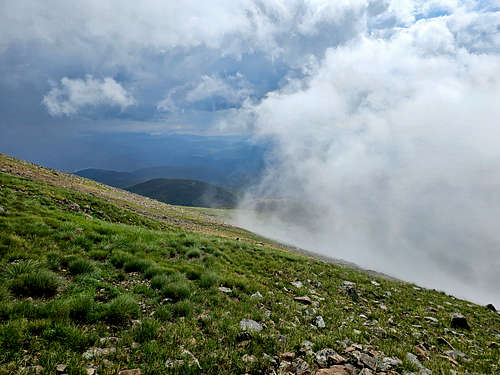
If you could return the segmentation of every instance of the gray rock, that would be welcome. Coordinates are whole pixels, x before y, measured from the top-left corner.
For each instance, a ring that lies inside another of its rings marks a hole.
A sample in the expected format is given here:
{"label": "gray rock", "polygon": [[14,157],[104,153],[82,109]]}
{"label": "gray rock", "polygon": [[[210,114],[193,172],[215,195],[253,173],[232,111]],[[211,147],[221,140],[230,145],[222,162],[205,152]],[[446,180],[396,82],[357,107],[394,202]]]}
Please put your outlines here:
{"label": "gray rock", "polygon": [[321,329],[326,327],[325,323],[323,319],[323,317],[318,315],[314,320],[313,323],[315,326]]}
{"label": "gray rock", "polygon": [[387,371],[388,371],[402,364],[401,360],[395,357],[385,357],[378,363],[377,368],[378,370]]}
{"label": "gray rock", "polygon": [[252,297],[250,298],[255,299],[261,299],[263,298],[262,294],[258,291],[250,296]]}
{"label": "gray rock", "polygon": [[312,348],[314,344],[310,341],[308,340],[304,340],[300,346],[300,348],[299,350],[301,353],[312,354]]}
{"label": "gray rock", "polygon": [[314,308],[308,308],[304,310],[304,314],[309,317],[315,315],[316,313],[316,309]]}
{"label": "gray rock", "polygon": [[83,357],[87,360],[90,360],[96,357],[98,357],[108,355],[116,352],[116,348],[113,347],[109,348],[100,348],[92,347],[83,353]]}
{"label": "gray rock", "polygon": [[232,293],[232,289],[231,288],[223,287],[218,287],[218,290],[223,293]]}
{"label": "gray rock", "polygon": [[373,374],[371,370],[367,368],[363,368],[358,374],[359,375],[371,375]]}
{"label": "gray rock", "polygon": [[451,323],[451,328],[460,328],[470,330],[470,325],[469,325],[467,320],[462,314],[458,313],[454,313],[452,316]]}
{"label": "gray rock", "polygon": [[355,286],[356,284],[356,283],[349,281],[343,281],[343,285],[346,286]]}
{"label": "gray rock", "polygon": [[300,358],[296,358],[292,363],[293,368],[294,366],[294,373],[298,375],[309,373],[309,366],[307,362]]}
{"label": "gray rock", "polygon": [[297,288],[301,288],[303,287],[303,283],[300,281],[293,281],[295,282],[291,282],[291,286],[292,285]]}
{"label": "gray rock", "polygon": [[448,350],[450,351],[445,351],[444,354],[456,360],[461,359],[466,360],[470,360],[470,357],[469,357],[464,353],[460,351],[456,350]]}
{"label": "gray rock", "polygon": [[244,330],[245,331],[250,331],[259,332],[263,330],[263,326],[257,322],[253,320],[249,319],[242,319],[239,323],[240,329]]}
{"label": "gray rock", "polygon": [[[486,308],[494,312],[496,312],[497,311],[493,304],[489,304],[485,306],[487,307]],[[1,209],[0,210],[1,213]],[[1,205],[0,207],[1,208]]]}
{"label": "gray rock", "polygon": [[63,364],[57,364],[56,367],[56,372],[57,374],[61,374],[65,372],[67,367],[67,365]]}
{"label": "gray rock", "polygon": [[320,368],[326,368],[332,365],[333,363],[330,358],[338,354],[333,349],[329,348],[324,348],[314,354],[314,358],[316,362]]}
{"label": "gray rock", "polygon": [[375,370],[377,367],[377,363],[376,359],[369,355],[365,353],[361,353],[359,357],[359,361],[365,366],[371,368],[369,369]]}
{"label": "gray rock", "polygon": [[5,211],[5,210],[0,204],[0,213],[4,213]]}
{"label": "gray rock", "polygon": [[411,363],[416,366],[419,370],[419,374],[422,375],[428,375],[432,374],[432,371],[424,367],[415,355],[411,353],[407,353],[406,355],[406,359]]}

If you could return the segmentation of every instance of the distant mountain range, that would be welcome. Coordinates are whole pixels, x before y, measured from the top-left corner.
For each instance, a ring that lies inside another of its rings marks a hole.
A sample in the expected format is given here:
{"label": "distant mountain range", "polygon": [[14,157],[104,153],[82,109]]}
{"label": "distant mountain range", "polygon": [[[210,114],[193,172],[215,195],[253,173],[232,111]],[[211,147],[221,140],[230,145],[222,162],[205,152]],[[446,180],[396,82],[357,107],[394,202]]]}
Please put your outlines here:
{"label": "distant mountain range", "polygon": [[233,193],[214,185],[199,181],[194,180],[176,179],[152,179],[152,180],[129,187],[126,190],[155,199],[159,201],[175,205],[179,205],[199,207],[234,207],[237,202],[237,197]]}
{"label": "distant mountain range", "polygon": [[[121,172],[109,170],[93,169],[85,169],[74,174],[112,186],[120,188],[170,204],[200,207],[235,207],[238,198],[233,192],[209,183],[197,180],[196,178],[205,178],[209,180],[217,180],[216,177],[223,181],[224,176],[208,168],[180,167],[159,167],[143,169],[133,172]],[[174,178],[153,178],[158,176],[168,176]]]}

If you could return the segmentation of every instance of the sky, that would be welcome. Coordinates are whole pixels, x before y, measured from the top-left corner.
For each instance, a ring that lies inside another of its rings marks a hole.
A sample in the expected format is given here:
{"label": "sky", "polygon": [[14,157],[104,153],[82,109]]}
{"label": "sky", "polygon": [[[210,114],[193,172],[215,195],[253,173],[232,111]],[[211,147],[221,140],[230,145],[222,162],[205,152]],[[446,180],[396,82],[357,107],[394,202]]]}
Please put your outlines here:
{"label": "sky", "polygon": [[[432,287],[483,303],[500,302],[496,286],[500,284],[500,235],[497,227],[500,216],[500,146],[500,1],[414,0],[360,0],[176,1],[5,1],[0,4],[0,150],[59,168],[96,167],[127,152],[120,140],[125,137],[148,149],[146,138],[164,137],[174,133],[207,136],[247,136],[255,142],[273,142],[264,177],[247,195],[243,207],[253,208],[262,196],[298,203],[299,213],[277,207],[265,218],[244,214],[238,223],[274,237]],[[129,154],[126,162],[112,165],[122,169],[134,163]]]}

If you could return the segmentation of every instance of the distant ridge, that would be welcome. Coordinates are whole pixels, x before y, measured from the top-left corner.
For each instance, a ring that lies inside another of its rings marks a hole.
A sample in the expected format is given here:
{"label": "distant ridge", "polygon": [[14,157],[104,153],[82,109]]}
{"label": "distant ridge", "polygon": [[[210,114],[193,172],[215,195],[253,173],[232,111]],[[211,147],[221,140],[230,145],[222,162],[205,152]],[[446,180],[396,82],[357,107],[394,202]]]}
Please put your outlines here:
{"label": "distant ridge", "polygon": [[237,201],[237,197],[233,193],[218,186],[195,180],[179,179],[153,179],[127,188],[126,190],[169,204],[199,207],[234,207]]}

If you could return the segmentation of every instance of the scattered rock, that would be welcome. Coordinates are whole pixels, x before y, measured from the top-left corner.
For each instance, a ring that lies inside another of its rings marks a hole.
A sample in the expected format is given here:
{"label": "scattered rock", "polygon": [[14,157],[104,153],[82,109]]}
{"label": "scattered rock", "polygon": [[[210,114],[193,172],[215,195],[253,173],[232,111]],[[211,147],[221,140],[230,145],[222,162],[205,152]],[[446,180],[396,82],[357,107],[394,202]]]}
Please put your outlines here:
{"label": "scattered rock", "polygon": [[293,281],[295,282],[291,282],[291,286],[292,285],[297,288],[301,288],[303,287],[303,283],[300,281]]}
{"label": "scattered rock", "polygon": [[364,366],[368,367],[373,370],[375,370],[377,366],[377,363],[376,359],[369,355],[365,353],[361,353],[359,356],[359,360]]}
{"label": "scattered rock", "polygon": [[313,344],[311,341],[305,340],[304,340],[301,345],[300,349],[299,350],[300,353],[309,354],[307,355],[313,354],[312,350]]}
{"label": "scattered rock", "polygon": [[391,370],[396,367],[402,364],[401,360],[395,357],[384,357],[377,365],[377,370],[387,371]]}
{"label": "scattered rock", "polygon": [[67,367],[67,365],[63,364],[57,364],[56,367],[56,372],[57,374],[61,374],[65,372]]}
{"label": "scattered rock", "polygon": [[97,373],[95,368],[91,367],[88,367],[84,370],[86,370],[86,374],[89,375],[96,375]]}
{"label": "scattered rock", "polygon": [[373,330],[373,334],[374,332],[375,336],[383,338],[387,336],[387,333],[383,328],[379,327],[374,327]]}
{"label": "scattered rock", "polygon": [[98,357],[108,355],[116,352],[116,348],[113,347],[109,348],[100,348],[92,347],[83,353],[83,357],[87,360],[90,360],[96,357]]}
{"label": "scattered rock", "polygon": [[218,287],[218,290],[223,293],[228,293],[226,294],[232,293],[232,289],[227,287]]}
{"label": "scattered rock", "polygon": [[326,327],[323,317],[318,315],[314,320],[313,323],[316,327],[322,329]]}
{"label": "scattered rock", "polygon": [[432,371],[424,367],[415,355],[411,353],[407,353],[406,355],[406,359],[411,363],[416,366],[419,370],[419,374],[422,375],[428,375],[432,374]]}
{"label": "scattered rock", "polygon": [[454,313],[452,316],[451,323],[451,328],[460,328],[470,330],[470,325],[469,325],[467,320],[462,314],[458,313]]}
{"label": "scattered rock", "polygon": [[438,324],[439,320],[438,322],[438,319],[430,316],[428,316],[424,317],[425,320],[429,322],[434,324]]}
{"label": "scattered rock", "polygon": [[241,329],[245,331],[252,331],[259,332],[263,330],[263,326],[257,322],[253,320],[249,319],[242,319],[239,323],[240,329]]}
{"label": "scattered rock", "polygon": [[294,369],[294,373],[298,375],[309,373],[309,366],[307,362],[300,358],[298,358],[292,362],[292,365]]}
{"label": "scattered rock", "polygon": [[310,305],[312,304],[312,300],[307,296],[298,296],[300,297],[295,297],[294,300],[301,303],[306,305]]}
{"label": "scattered rock", "polygon": [[[495,312],[497,311],[493,304],[490,304],[486,305],[486,307],[487,309],[492,311]],[[0,208],[0,212],[2,211]]]}
{"label": "scattered rock", "polygon": [[256,293],[252,294],[250,298],[255,299],[261,299],[263,298],[262,294],[258,291]]}
{"label": "scattered rock", "polygon": [[349,281],[343,281],[343,285],[346,286],[351,286],[351,287],[356,285],[356,283]]}
{"label": "scattered rock", "polygon": [[305,315],[310,317],[311,316],[315,315],[316,313],[316,309],[314,308],[308,308],[304,310]]}
{"label": "scattered rock", "polygon": [[376,282],[378,281],[373,280],[372,279],[371,284],[378,287],[379,285],[380,287],[380,283]]}
{"label": "scattered rock", "polygon": [[319,367],[325,368],[334,365],[339,365],[345,363],[346,359],[330,348],[326,348],[314,353],[315,360]]}
{"label": "scattered rock", "polygon": [[466,360],[470,360],[470,357],[469,357],[464,353],[460,351],[456,350],[448,350],[450,351],[445,351],[444,354],[454,359],[455,360],[461,359]]}
{"label": "scattered rock", "polygon": [[242,358],[243,361],[248,363],[252,363],[256,361],[258,359],[255,356],[251,355],[245,354]]}
{"label": "scattered rock", "polygon": [[321,369],[317,371],[316,371],[315,375],[349,375],[349,373],[346,367],[341,365],[335,365],[330,368],[326,369]]}
{"label": "scattered rock", "polygon": [[363,368],[359,373],[358,375],[371,375],[373,374],[371,370],[367,368]]}
{"label": "scattered rock", "polygon": [[0,213],[4,213],[5,211],[5,210],[0,204]]}
{"label": "scattered rock", "polygon": [[128,369],[119,371],[118,375],[142,375],[142,370],[138,368],[134,369]]}
{"label": "scattered rock", "polygon": [[346,287],[346,292],[351,299],[355,302],[357,302],[359,300],[359,296],[354,288],[355,287],[348,287],[347,289]]}

